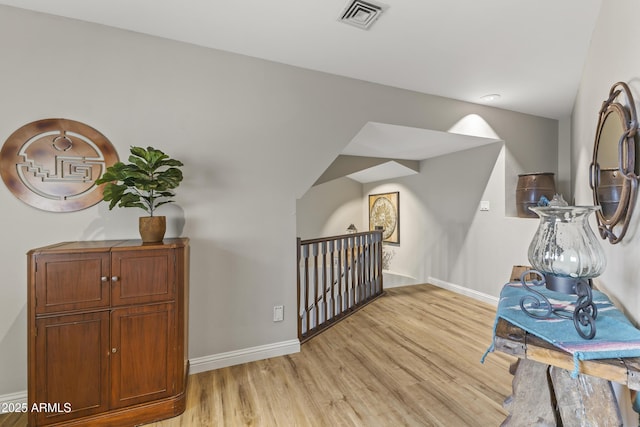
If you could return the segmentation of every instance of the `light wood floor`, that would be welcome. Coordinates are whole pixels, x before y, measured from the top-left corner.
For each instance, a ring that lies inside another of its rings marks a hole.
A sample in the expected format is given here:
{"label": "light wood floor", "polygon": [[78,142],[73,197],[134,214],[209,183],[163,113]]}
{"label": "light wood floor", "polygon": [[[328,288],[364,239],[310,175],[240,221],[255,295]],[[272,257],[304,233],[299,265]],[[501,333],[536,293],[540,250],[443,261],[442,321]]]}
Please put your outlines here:
{"label": "light wood floor", "polygon": [[[503,400],[510,394],[512,377],[508,371],[513,358],[497,353],[490,354],[483,365],[480,358],[490,343],[495,308],[472,299],[429,285],[390,288],[384,296],[303,345],[300,353],[202,373],[190,376],[186,412],[179,417],[148,425],[156,427],[201,426],[229,427],[242,426],[274,427],[289,426],[386,426],[498,426],[508,414],[502,407]],[[0,426],[26,426],[26,417],[2,416]]]}

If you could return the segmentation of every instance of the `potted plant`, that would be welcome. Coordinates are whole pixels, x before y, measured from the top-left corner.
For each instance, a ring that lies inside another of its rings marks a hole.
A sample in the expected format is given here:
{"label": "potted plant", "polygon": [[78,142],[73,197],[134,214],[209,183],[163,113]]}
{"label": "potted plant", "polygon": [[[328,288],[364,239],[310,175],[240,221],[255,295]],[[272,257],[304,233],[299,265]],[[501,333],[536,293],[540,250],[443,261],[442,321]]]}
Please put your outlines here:
{"label": "potted plant", "polygon": [[183,178],[182,171],[178,168],[184,165],[179,160],[171,159],[167,154],[150,146],[146,148],[132,146],[128,164],[119,162],[107,168],[103,176],[95,181],[97,185],[106,184],[103,190],[103,200],[109,203],[109,211],[116,207],[133,207],[140,208],[147,212],[149,216],[139,218],[139,230],[143,243],[162,242],[166,229],[166,216],[154,216],[155,210],[160,206],[172,202],[175,195],[171,190],[178,187]]}

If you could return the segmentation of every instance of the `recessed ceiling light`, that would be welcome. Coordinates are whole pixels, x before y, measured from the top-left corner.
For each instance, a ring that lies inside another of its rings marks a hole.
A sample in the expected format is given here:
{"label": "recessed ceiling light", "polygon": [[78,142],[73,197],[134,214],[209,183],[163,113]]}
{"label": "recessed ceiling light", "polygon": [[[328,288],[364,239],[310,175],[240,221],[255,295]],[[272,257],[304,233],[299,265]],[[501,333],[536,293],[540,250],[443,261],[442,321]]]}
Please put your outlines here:
{"label": "recessed ceiling light", "polygon": [[501,96],[500,94],[489,94],[482,96],[480,99],[485,102],[490,102],[498,100]]}

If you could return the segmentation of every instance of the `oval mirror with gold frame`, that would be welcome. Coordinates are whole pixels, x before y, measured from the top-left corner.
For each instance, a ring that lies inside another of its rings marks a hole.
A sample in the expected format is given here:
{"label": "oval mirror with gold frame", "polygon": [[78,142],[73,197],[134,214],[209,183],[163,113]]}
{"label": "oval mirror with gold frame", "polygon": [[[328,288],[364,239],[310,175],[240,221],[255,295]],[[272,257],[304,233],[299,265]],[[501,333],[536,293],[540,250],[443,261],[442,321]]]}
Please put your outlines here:
{"label": "oval mirror with gold frame", "polygon": [[[590,167],[590,184],[593,194],[594,204],[600,206],[600,210],[596,212],[599,233],[603,239],[608,239],[610,243],[615,244],[621,241],[627,230],[637,195],[638,177],[636,170],[636,142],[638,126],[636,110],[633,98],[628,86],[621,81],[612,86],[608,99],[604,101],[599,116],[595,138],[592,161]],[[626,102],[622,103],[620,98],[626,98]]]}

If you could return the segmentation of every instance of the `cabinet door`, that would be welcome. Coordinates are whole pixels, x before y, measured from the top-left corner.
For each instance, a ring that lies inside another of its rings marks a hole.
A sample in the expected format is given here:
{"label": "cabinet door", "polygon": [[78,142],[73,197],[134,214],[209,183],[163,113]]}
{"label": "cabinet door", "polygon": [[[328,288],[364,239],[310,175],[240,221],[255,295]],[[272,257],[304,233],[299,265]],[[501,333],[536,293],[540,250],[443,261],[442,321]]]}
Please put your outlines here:
{"label": "cabinet door", "polygon": [[176,366],[176,325],[174,303],[167,303],[117,309],[113,310],[111,316],[111,343],[112,347],[111,364],[111,408],[122,407],[173,395],[175,390]]}
{"label": "cabinet door", "polygon": [[173,250],[162,249],[160,250],[148,250],[116,251],[112,252],[112,266],[111,270],[113,278],[112,287],[112,306],[144,303],[173,300],[175,293],[175,256]]}
{"label": "cabinet door", "polygon": [[36,258],[36,268],[35,291],[36,300],[35,305],[37,314],[106,307],[110,305],[110,290],[109,282],[110,260],[109,253],[97,253],[41,255]]}
{"label": "cabinet door", "polygon": [[36,320],[35,355],[35,373],[37,382],[35,396],[29,396],[29,408],[36,404],[39,409],[35,414],[38,424],[56,422],[102,412],[108,409],[109,399],[109,311],[52,317]]}

